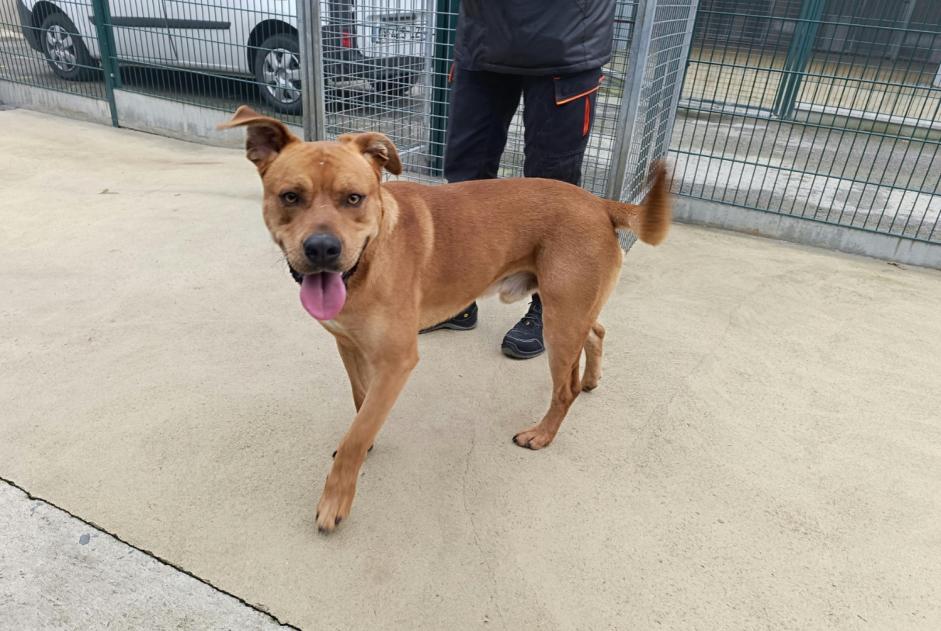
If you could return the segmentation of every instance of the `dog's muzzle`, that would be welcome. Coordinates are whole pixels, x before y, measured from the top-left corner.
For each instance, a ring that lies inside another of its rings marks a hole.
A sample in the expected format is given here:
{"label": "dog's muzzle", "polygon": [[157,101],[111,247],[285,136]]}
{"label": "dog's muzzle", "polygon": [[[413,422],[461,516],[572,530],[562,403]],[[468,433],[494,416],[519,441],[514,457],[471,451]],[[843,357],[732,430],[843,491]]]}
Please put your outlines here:
{"label": "dog's muzzle", "polygon": [[[349,279],[356,273],[363,255],[370,241],[368,237],[364,243],[356,262],[350,269],[342,273],[342,278],[344,284],[348,284]],[[300,273],[288,262],[289,271],[293,279],[299,284],[303,283],[304,275]]]}

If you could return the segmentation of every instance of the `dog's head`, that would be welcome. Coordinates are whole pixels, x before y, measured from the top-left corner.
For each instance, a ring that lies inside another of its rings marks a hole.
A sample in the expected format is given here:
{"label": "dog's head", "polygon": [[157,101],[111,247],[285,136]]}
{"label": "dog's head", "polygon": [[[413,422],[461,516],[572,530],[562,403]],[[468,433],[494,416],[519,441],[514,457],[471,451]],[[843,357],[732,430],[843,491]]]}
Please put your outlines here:
{"label": "dog's head", "polygon": [[[399,175],[402,167],[394,144],[383,134],[371,132],[339,136],[338,142],[302,142],[280,122],[243,106],[220,128],[247,127],[246,157],[255,164],[262,179],[264,191],[263,213],[265,222],[274,240],[283,251],[291,268],[305,277],[304,285],[318,285],[326,302],[336,302],[339,291],[345,301],[345,277],[355,268],[368,241],[377,235],[382,222],[383,208],[380,190],[382,168]],[[329,319],[334,310],[327,305],[315,317]]]}

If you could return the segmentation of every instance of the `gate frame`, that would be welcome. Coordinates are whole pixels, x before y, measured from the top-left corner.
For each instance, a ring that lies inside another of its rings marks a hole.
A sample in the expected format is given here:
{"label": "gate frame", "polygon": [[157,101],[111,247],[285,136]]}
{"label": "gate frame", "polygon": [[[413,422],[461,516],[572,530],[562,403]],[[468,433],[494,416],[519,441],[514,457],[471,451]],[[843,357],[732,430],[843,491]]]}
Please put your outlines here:
{"label": "gate frame", "polygon": [[636,128],[645,68],[645,64],[637,62],[640,58],[646,61],[649,51],[657,0],[637,0],[635,15],[632,27],[627,72],[624,79],[620,109],[618,115],[619,126],[612,147],[612,168],[609,172],[605,187],[605,197],[609,199],[620,199],[631,145],[630,141],[633,137]]}
{"label": "gate frame", "polygon": [[305,141],[317,141],[326,139],[326,110],[324,90],[325,84],[323,69],[323,42],[321,20],[320,0],[295,0],[299,41],[299,57],[301,73],[302,117],[302,125]]}

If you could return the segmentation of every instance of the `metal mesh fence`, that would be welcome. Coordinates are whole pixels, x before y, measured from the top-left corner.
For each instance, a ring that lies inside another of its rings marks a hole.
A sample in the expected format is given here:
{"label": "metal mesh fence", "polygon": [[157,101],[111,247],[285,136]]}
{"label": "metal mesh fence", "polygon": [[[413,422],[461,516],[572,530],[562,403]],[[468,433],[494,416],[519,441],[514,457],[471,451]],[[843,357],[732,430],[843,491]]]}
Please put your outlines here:
{"label": "metal mesh fence", "polygon": [[[457,2],[402,1],[394,2],[374,0],[356,3],[340,23],[341,39],[323,39],[322,54],[324,65],[331,65],[344,55],[344,46],[352,44],[358,52],[350,83],[325,90],[326,111],[325,130],[328,138],[352,131],[380,131],[389,136],[397,146],[408,178],[432,180],[440,173],[444,148],[447,112],[448,79],[457,13]],[[330,11],[330,2],[321,2],[321,16]]]}
{"label": "metal mesh fence", "polygon": [[292,123],[301,122],[299,49],[295,3],[276,0],[227,1],[223,0],[109,0],[111,18],[108,25],[114,34],[113,58],[120,71],[122,90],[228,112],[243,103]]}
{"label": "metal mesh fence", "polygon": [[624,156],[615,169],[615,177],[623,175],[620,197],[627,201],[638,201],[646,191],[649,168],[653,161],[662,157],[671,140],[671,135],[696,9],[696,0],[661,0],[649,4],[643,9],[651,13],[638,23],[647,32],[639,33],[636,55],[643,61],[632,68],[635,73],[628,83],[634,90],[622,96],[624,112],[623,122],[626,141],[621,149]]}
{"label": "metal mesh fence", "polygon": [[937,156],[941,133],[941,74],[941,4],[920,0],[897,2],[864,2],[844,0],[784,0],[757,2],[741,0],[703,0],[700,6],[673,145],[677,165],[674,190],[683,194],[765,211],[935,243],[941,242],[938,220],[941,209],[941,157]]}
{"label": "metal mesh fence", "polygon": [[43,88],[96,99],[105,99],[106,95],[98,60],[98,36],[94,25],[89,18],[92,13],[90,2],[81,0],[62,0],[55,4],[28,2],[14,0],[0,4],[0,80]]}

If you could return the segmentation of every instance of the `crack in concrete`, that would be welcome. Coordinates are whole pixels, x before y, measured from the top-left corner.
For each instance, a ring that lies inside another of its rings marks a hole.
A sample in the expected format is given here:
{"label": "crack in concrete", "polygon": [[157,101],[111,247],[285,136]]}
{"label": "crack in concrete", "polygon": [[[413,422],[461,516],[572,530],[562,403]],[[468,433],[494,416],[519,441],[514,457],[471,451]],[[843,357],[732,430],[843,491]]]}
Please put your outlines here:
{"label": "crack in concrete", "polygon": [[492,587],[489,599],[500,620],[503,629],[507,629],[506,623],[496,595],[497,589],[497,584],[494,574],[494,570],[486,559],[486,555],[481,545],[478,530],[467,502],[467,479],[469,472],[472,454],[476,446],[476,431],[471,431],[471,444],[465,456],[465,465],[462,480],[462,500],[464,511],[470,524],[475,546],[480,554],[489,575]]}

